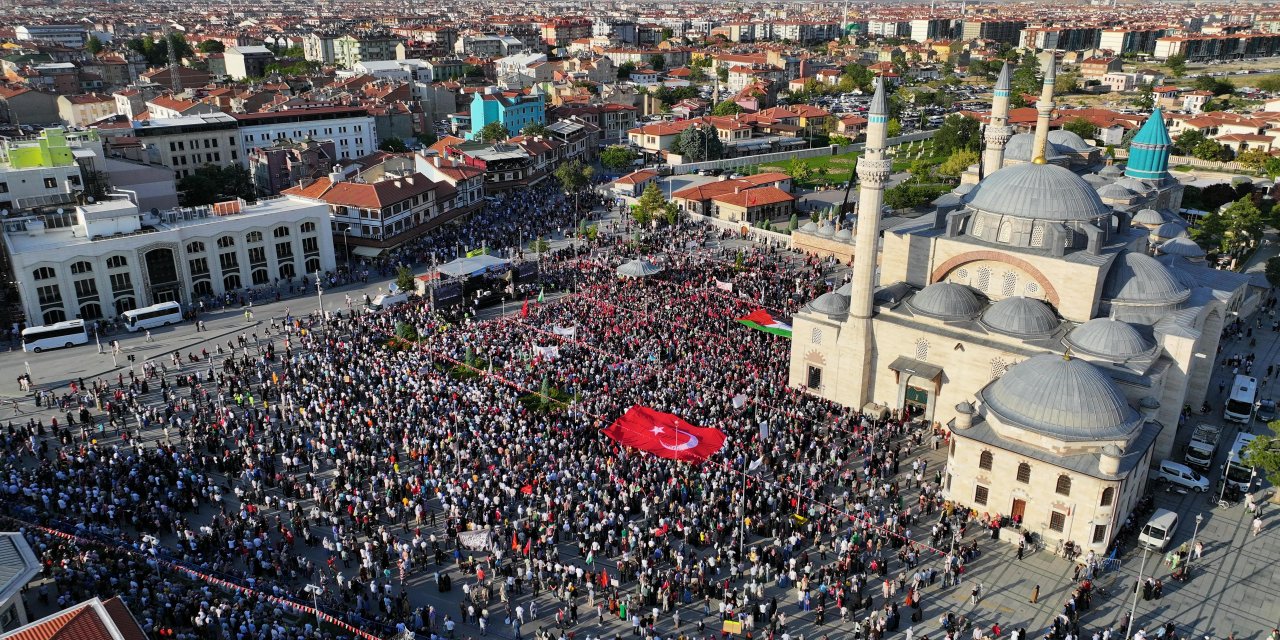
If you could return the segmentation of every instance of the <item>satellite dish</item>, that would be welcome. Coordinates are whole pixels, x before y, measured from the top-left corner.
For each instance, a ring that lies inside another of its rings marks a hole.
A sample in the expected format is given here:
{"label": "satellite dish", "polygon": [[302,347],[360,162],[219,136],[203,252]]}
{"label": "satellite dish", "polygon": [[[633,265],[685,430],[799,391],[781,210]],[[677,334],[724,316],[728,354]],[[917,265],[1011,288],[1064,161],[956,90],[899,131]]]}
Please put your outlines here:
{"label": "satellite dish", "polygon": [[10,213],[11,212],[7,209],[2,209],[4,210],[0,210],[0,216],[5,216],[7,217]]}
{"label": "satellite dish", "polygon": [[64,214],[65,213],[64,209],[60,207],[56,211],[56,213],[60,214]]}

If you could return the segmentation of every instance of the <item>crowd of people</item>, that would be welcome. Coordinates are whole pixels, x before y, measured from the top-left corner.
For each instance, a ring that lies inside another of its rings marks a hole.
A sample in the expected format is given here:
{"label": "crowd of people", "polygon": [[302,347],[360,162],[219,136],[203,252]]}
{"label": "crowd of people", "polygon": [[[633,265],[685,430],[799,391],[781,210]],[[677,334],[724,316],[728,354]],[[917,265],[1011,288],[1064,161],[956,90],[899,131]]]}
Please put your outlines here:
{"label": "crowd of people", "polygon": [[[310,604],[380,638],[406,631],[451,638],[496,632],[522,639],[533,620],[536,634],[710,638],[726,621],[757,637],[791,638],[802,623],[823,637],[847,634],[871,640],[924,627],[925,608],[962,583],[980,554],[975,513],[941,498],[942,469],[922,458],[947,437],[939,427],[892,411],[867,416],[787,387],[788,342],[733,322],[757,307],[790,316],[802,302],[841,284],[826,262],[768,248],[710,246],[724,234],[700,224],[649,230],[636,247],[631,236],[598,239],[593,247],[564,250],[544,262],[541,275],[565,295],[483,323],[418,301],[383,312],[278,317],[250,341],[243,335],[212,356],[84,382],[51,394],[65,416],[10,426],[0,437],[5,460],[0,489],[10,526],[24,529],[51,580],[38,588],[40,601],[65,606],[95,595],[121,595],[149,634],[180,638],[318,638],[350,635],[308,618],[275,598]],[[515,246],[516,239],[574,225],[563,193],[531,191],[507,201],[517,215],[476,221],[404,250],[404,261],[442,261],[476,245]],[[724,448],[702,464],[668,460],[621,447],[599,432],[635,404],[676,414],[690,424],[720,429],[729,436]],[[660,256],[663,272],[647,279],[619,279],[615,267],[637,255]],[[244,588],[233,589],[190,578],[179,566]],[[953,621],[939,628],[938,637],[959,638],[963,627]],[[447,595],[456,582],[463,596],[456,609]]]}

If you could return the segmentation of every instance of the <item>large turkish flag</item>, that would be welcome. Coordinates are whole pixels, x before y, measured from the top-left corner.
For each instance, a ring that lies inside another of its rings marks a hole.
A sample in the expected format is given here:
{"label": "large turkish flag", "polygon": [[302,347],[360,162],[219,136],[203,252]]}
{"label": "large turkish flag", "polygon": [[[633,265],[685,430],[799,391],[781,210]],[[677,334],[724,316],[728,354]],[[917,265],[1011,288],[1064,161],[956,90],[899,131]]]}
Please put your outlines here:
{"label": "large turkish flag", "polygon": [[603,431],[605,435],[623,445],[643,450],[659,457],[678,460],[702,462],[721,449],[727,436],[719,429],[695,427],[682,420],[676,415],[657,411],[651,408],[635,405],[628,409],[626,413]]}

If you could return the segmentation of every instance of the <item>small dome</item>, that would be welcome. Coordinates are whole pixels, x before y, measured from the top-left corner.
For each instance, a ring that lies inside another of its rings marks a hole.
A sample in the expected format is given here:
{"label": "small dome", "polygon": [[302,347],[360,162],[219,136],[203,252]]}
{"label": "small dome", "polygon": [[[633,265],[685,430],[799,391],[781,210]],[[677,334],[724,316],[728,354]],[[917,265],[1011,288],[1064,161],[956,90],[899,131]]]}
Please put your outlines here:
{"label": "small dome", "polygon": [[1140,210],[1132,217],[1132,222],[1136,224],[1149,225],[1157,225],[1164,224],[1167,220],[1158,212],[1150,208]]}
{"label": "small dome", "polygon": [[847,297],[851,297],[852,293],[852,282],[847,282],[840,287],[836,289],[836,293]]}
{"label": "small dome", "polygon": [[1141,253],[1126,251],[1118,256],[1110,267],[1103,285],[1102,299],[1123,303],[1144,304],[1174,304],[1184,302],[1189,296],[1189,290],[1162,264],[1154,258]]}
{"label": "small dome", "polygon": [[[1035,141],[1035,135],[1031,133],[1022,133],[1011,136],[1006,144],[1004,158],[1009,160],[1029,162],[1034,159],[1031,156]],[[1051,161],[1065,157],[1054,144],[1046,144],[1045,159]]]}
{"label": "small dome", "polygon": [[1124,174],[1124,167],[1120,164],[1112,164],[1104,167],[1098,171],[1097,175],[1107,178],[1120,179]]}
{"label": "small dome", "polygon": [[1071,131],[1063,129],[1053,130],[1048,133],[1048,140],[1050,144],[1065,148],[1077,152],[1086,152],[1095,149],[1078,135]]}
{"label": "small dome", "polygon": [[947,282],[939,282],[928,286],[916,293],[907,303],[913,311],[942,320],[957,320],[971,318],[979,313],[981,304],[970,288],[964,285]]}
{"label": "small dome", "polygon": [[963,196],[969,194],[973,189],[976,185],[972,183],[966,183],[959,185],[955,190],[954,188],[953,193],[959,196]]}
{"label": "small dome", "polygon": [[1125,438],[1140,425],[1140,416],[1128,403],[1109,376],[1084,360],[1048,354],[1040,354],[1014,365],[1002,376],[978,393],[988,411],[1003,422],[1064,441],[1108,440]]}
{"label": "small dome", "polygon": [[1132,198],[1136,195],[1132,191],[1113,183],[1104,185],[1097,190],[1098,195],[1103,198],[1122,200],[1128,200]]}
{"label": "small dome", "polygon": [[1064,340],[1064,344],[1081,353],[1113,361],[1123,361],[1152,354],[1156,346],[1149,342],[1131,325],[1122,321],[1105,318],[1098,318],[1089,321],[1073,329]]}
{"label": "small dome", "polygon": [[966,197],[969,206],[977,210],[1023,218],[1062,221],[1089,221],[1108,215],[1112,209],[1102,202],[1094,188],[1087,182],[1066,168],[1049,164],[1021,164],[1000,169],[984,179]]}
{"label": "small dome", "polygon": [[1207,254],[1199,245],[1189,238],[1184,236],[1177,236],[1159,245],[1158,249],[1161,254],[1177,256],[1188,258],[1201,258]]}
{"label": "small dome", "polygon": [[984,325],[993,330],[1020,337],[1049,334],[1059,326],[1058,318],[1046,303],[1036,299],[1023,297],[1010,297],[992,304],[982,315],[981,320]]}
{"label": "small dome", "polygon": [[1141,194],[1145,193],[1151,190],[1151,187],[1139,180],[1130,177],[1126,177],[1116,181],[1116,184],[1136,193]]}
{"label": "small dome", "polygon": [[809,221],[800,228],[800,231],[810,233],[816,232],[818,228],[817,224],[813,221]]}
{"label": "small dome", "polygon": [[846,227],[841,229],[834,234],[834,239],[840,241],[846,241],[844,242],[852,241],[852,230]]}
{"label": "small dome", "polygon": [[834,317],[838,317],[847,315],[849,308],[850,301],[848,296],[833,292],[829,292],[821,295],[807,305],[807,309],[813,312],[820,313]]}
{"label": "small dome", "polygon": [[832,236],[835,232],[834,226],[828,221],[823,221],[819,226],[816,232],[817,235],[827,237]]}
{"label": "small dome", "polygon": [[1151,235],[1163,240],[1170,239],[1187,235],[1185,227],[1173,222],[1165,222],[1151,230]]}

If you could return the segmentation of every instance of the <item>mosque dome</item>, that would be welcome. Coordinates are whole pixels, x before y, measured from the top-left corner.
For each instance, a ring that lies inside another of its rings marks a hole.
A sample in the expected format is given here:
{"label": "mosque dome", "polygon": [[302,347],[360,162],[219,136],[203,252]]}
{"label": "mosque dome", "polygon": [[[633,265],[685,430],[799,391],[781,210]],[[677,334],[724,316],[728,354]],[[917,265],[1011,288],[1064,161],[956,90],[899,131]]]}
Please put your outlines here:
{"label": "mosque dome", "polygon": [[1149,355],[1154,351],[1155,345],[1144,338],[1138,330],[1128,323],[1108,318],[1098,318],[1089,321],[1073,329],[1064,339],[1064,343],[1075,351],[1113,361],[1122,361]]}
{"label": "mosque dome", "polygon": [[973,190],[976,185],[972,183],[965,183],[960,185],[953,190],[953,193],[958,196],[964,196],[968,194]]}
{"label": "mosque dome", "polygon": [[[1033,160],[1032,155],[1036,136],[1032,133],[1020,133],[1010,137],[1006,144],[1004,156],[1006,160],[1029,162]],[[1045,157],[1046,161],[1050,162],[1066,157],[1053,143],[1046,144]]]}
{"label": "mosque dome", "polygon": [[833,236],[835,240],[847,242],[852,240],[852,230],[846,227],[839,230],[835,232],[834,236]]}
{"label": "mosque dome", "polygon": [[832,236],[835,232],[835,227],[830,221],[824,220],[819,226],[816,232],[817,235],[827,237]]}
{"label": "mosque dome", "polygon": [[982,324],[995,331],[1019,337],[1049,334],[1059,326],[1059,320],[1047,304],[1034,298],[1018,297],[1011,297],[999,301],[989,307],[981,316]]}
{"label": "mosque dome", "polygon": [[1165,222],[1151,230],[1151,235],[1163,240],[1170,239],[1187,235],[1185,227],[1173,222]]}
{"label": "mosque dome", "polygon": [[1056,165],[1027,163],[1005,167],[988,176],[965,197],[970,207],[980,211],[1023,218],[1059,221],[1089,221],[1108,215],[1112,209],[1103,203],[1092,186],[1070,170]]}
{"label": "mosque dome", "polygon": [[851,297],[852,293],[852,282],[847,282],[840,287],[836,289],[836,293],[847,297]]}
{"label": "mosque dome", "polygon": [[1114,184],[1121,186],[1135,193],[1142,194],[1150,191],[1151,187],[1139,180],[1129,177],[1118,179]]}
{"label": "mosque dome", "polygon": [[1174,304],[1184,302],[1189,296],[1189,289],[1177,279],[1166,266],[1154,258],[1142,253],[1127,251],[1120,254],[1112,264],[1103,284],[1102,299],[1116,302],[1136,304]]}
{"label": "mosque dome", "polygon": [[1076,152],[1087,152],[1096,148],[1090,145],[1077,134],[1071,131],[1063,129],[1049,131],[1047,139],[1050,144]]}
{"label": "mosque dome", "polygon": [[1142,423],[1139,414],[1133,409],[1108,375],[1084,360],[1048,354],[1041,354],[1014,365],[1002,376],[978,393],[987,411],[1005,423],[1057,439],[1067,441],[1111,440],[1125,438]]}
{"label": "mosque dome", "polygon": [[813,233],[817,231],[817,225],[814,221],[809,221],[800,228],[800,231],[804,232]]}
{"label": "mosque dome", "polygon": [[1132,219],[1132,223],[1146,225],[1160,225],[1166,222],[1165,218],[1158,212],[1152,209],[1142,209],[1137,212]]}
{"label": "mosque dome", "polygon": [[1097,189],[1098,195],[1103,198],[1122,200],[1128,200],[1136,196],[1133,192],[1117,184],[1111,183],[1103,186]]}
{"label": "mosque dome", "polygon": [[1165,242],[1157,247],[1160,253],[1166,255],[1180,256],[1186,258],[1202,258],[1207,254],[1199,245],[1189,238],[1185,236],[1175,236],[1174,238]]}
{"label": "mosque dome", "polygon": [[1097,172],[1097,175],[1105,178],[1116,179],[1121,178],[1124,174],[1124,170],[1123,165],[1115,164],[1111,164],[1106,166],[1105,166]]}
{"label": "mosque dome", "polygon": [[849,296],[843,295],[833,292],[828,292],[821,295],[807,305],[807,309],[812,312],[821,313],[833,317],[841,317],[847,315],[849,309],[850,301]]}
{"label": "mosque dome", "polygon": [[964,285],[948,282],[939,282],[928,286],[916,293],[907,303],[912,310],[921,314],[943,320],[957,320],[970,318],[977,315],[982,305],[970,288]]}

